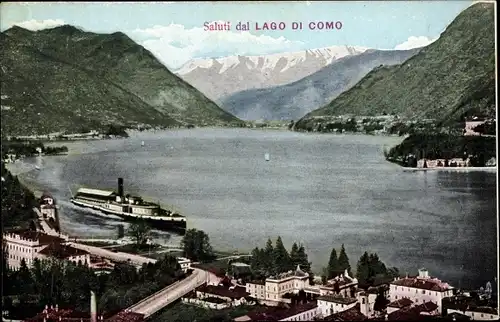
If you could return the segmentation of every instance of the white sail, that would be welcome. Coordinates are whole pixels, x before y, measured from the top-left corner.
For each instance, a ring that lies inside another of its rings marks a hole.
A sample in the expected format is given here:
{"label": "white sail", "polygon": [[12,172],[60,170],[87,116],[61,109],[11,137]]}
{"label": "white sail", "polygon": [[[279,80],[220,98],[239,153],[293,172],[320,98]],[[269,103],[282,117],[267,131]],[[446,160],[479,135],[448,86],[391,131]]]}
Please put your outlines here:
{"label": "white sail", "polygon": [[270,156],[269,153],[266,153],[265,156],[265,160],[268,161],[270,160]]}
{"label": "white sail", "polygon": [[144,146],[145,144],[145,142],[143,140],[141,143],[141,146]]}

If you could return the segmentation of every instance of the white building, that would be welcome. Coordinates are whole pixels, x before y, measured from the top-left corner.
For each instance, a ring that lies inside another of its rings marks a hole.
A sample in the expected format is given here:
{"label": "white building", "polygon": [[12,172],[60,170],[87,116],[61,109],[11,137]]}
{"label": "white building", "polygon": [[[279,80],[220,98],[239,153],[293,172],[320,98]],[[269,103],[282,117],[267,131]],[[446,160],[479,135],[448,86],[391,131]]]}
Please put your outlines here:
{"label": "white building", "polygon": [[448,284],[436,278],[432,278],[428,275],[428,271],[425,269],[419,269],[419,275],[415,277],[397,278],[390,283],[389,294],[389,300],[392,302],[403,298],[407,298],[414,302],[417,305],[427,302],[435,303],[438,307],[439,314],[442,312],[442,299],[452,295],[452,287]]}
{"label": "white building", "polygon": [[375,315],[374,307],[375,305],[375,301],[377,297],[377,293],[375,292],[365,292],[364,291],[356,293],[357,300],[360,306],[359,307],[359,311],[365,316],[369,318],[374,317]]}
{"label": "white building", "polygon": [[345,297],[350,297],[355,290],[358,284],[358,280],[356,278],[350,277],[346,269],[344,273],[330,280],[328,280],[326,284],[319,287],[320,295],[332,295],[336,293],[336,284],[338,287],[339,294]]}
{"label": "white building", "polygon": [[337,313],[342,312],[354,307],[358,303],[356,298],[345,297],[338,295],[322,295],[317,298],[318,307],[323,317],[329,316]]}
{"label": "white building", "polygon": [[21,261],[25,260],[27,266],[31,266],[35,258],[37,258],[40,251],[44,248],[53,243],[59,243],[64,241],[63,239],[53,236],[38,232],[22,230],[17,230],[4,233],[3,238],[8,256],[8,262],[9,268],[16,270],[21,266]]}
{"label": "white building", "polygon": [[281,301],[284,295],[288,293],[298,293],[299,291],[309,287],[309,274],[302,271],[298,265],[296,271],[291,271],[267,278],[264,282],[250,282],[246,284],[246,291],[253,297],[260,300],[273,301]]}
{"label": "white building", "polygon": [[187,258],[181,257],[177,257],[177,261],[181,267],[181,268],[185,273],[191,266],[191,260]]}
{"label": "white building", "polygon": [[45,247],[38,253],[37,257],[41,260],[51,258],[55,258],[60,260],[64,260],[78,264],[89,266],[91,263],[90,253],[83,250],[59,243],[51,243]]}
{"label": "white building", "polygon": [[17,230],[4,233],[3,238],[8,256],[8,262],[9,268],[16,270],[20,268],[23,259],[28,267],[32,265],[35,258],[41,259],[45,259],[49,257],[53,257],[70,261],[76,263],[81,262],[82,264],[86,263],[90,263],[90,256],[87,252],[62,244],[66,241],[61,238],[39,232],[23,230]]}
{"label": "white building", "polygon": [[453,313],[457,313],[465,315],[471,318],[471,320],[488,321],[496,320],[498,321],[500,317],[497,310],[493,308],[487,307],[477,307],[475,308],[471,308],[467,309],[464,311],[462,311],[458,309],[447,309],[447,313],[449,314]]}
{"label": "white building", "polygon": [[46,192],[41,196],[40,201],[40,211],[42,214],[44,219],[52,219],[55,223],[56,219],[56,208],[55,204],[54,199],[49,193]]}

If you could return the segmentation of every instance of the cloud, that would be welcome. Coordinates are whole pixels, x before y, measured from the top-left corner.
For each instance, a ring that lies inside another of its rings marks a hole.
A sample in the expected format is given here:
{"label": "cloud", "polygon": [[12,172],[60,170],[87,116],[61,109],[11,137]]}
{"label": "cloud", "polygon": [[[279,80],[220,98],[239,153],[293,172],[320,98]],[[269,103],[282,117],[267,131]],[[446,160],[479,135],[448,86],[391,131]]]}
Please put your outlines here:
{"label": "cloud", "polygon": [[421,36],[417,37],[413,36],[410,36],[406,41],[400,44],[395,46],[394,50],[407,50],[415,48],[427,46],[439,38],[437,37],[432,39],[425,36]]}
{"label": "cloud", "polygon": [[[298,51],[303,49],[304,42],[295,41],[291,41],[281,36],[277,38],[265,35],[256,36],[246,31],[242,32],[238,31],[205,31],[202,27],[198,27],[187,29],[182,25],[173,23],[167,26],[161,26],[157,25],[151,28],[135,30],[128,35],[153,53],[166,65],[174,70],[179,68],[185,63],[194,58],[220,57],[234,55],[261,55],[289,51]],[[236,29],[233,24],[230,29]]]}
{"label": "cloud", "polygon": [[60,26],[65,24],[64,20],[58,19],[36,20],[33,19],[31,20],[15,23],[12,25],[16,25],[21,27],[27,29],[35,31]]}

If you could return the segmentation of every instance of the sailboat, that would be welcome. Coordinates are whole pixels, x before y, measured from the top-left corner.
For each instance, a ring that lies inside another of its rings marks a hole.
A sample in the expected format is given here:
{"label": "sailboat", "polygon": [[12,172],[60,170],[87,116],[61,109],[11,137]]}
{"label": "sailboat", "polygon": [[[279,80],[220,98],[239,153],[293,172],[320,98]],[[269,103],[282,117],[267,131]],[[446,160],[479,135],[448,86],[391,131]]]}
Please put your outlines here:
{"label": "sailboat", "polygon": [[144,146],[145,144],[145,142],[143,141],[141,141],[141,146]]}
{"label": "sailboat", "polygon": [[265,155],[265,159],[266,161],[270,161],[270,157],[269,153],[266,153]]}

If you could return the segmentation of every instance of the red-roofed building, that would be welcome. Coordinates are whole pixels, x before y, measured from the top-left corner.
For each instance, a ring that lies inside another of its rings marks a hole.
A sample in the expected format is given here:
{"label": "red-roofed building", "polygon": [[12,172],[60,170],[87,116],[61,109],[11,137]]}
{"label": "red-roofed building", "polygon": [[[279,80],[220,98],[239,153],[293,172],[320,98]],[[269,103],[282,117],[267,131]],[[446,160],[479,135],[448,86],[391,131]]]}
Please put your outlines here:
{"label": "red-roofed building", "polygon": [[80,263],[85,265],[89,265],[91,261],[89,253],[85,251],[66,245],[59,243],[52,243],[40,250],[37,257],[41,259],[50,258],[50,257],[59,259],[60,260],[66,260],[72,262],[76,264],[80,262]]}
{"label": "red-roofed building", "polygon": [[363,314],[361,312],[359,302],[358,304],[344,311],[337,313],[325,317],[320,321],[363,321],[367,320],[367,317]]}
{"label": "red-roofed building", "polygon": [[317,306],[316,302],[310,302],[308,303],[302,304],[294,306],[288,308],[276,307],[271,307],[263,311],[250,312],[246,315],[239,317],[235,318],[234,321],[242,322],[245,321],[311,321],[317,317],[319,312]]}
{"label": "red-roofed building", "polygon": [[387,313],[391,313],[398,310],[411,307],[413,305],[413,301],[407,298],[403,298],[392,302],[387,305]]}
{"label": "red-roofed building", "polygon": [[430,302],[425,302],[425,303],[412,307],[406,307],[388,314],[387,319],[390,321],[412,321],[421,320],[427,317],[432,316],[439,316],[438,310],[438,306],[434,303]]}
{"label": "red-roofed building", "polygon": [[452,295],[453,287],[446,283],[436,278],[431,278],[428,274],[427,270],[423,269],[419,269],[419,275],[415,277],[397,278],[391,282],[389,290],[389,300],[393,302],[403,298],[407,298],[414,302],[417,305],[426,302],[434,302],[438,307],[438,312],[441,313],[441,305],[442,299]]}
{"label": "red-roofed building", "polygon": [[356,278],[349,276],[349,275],[346,269],[345,272],[334,278],[330,280],[328,280],[326,284],[319,287],[320,295],[328,295],[335,294],[337,290],[341,294],[346,297],[354,295],[351,294],[358,284],[358,280]]}
{"label": "red-roofed building", "polygon": [[223,309],[229,307],[238,306],[252,301],[252,300],[244,287],[238,286],[212,285],[204,284],[196,289],[194,294],[183,297],[182,302],[191,303],[200,306],[213,309]]}

